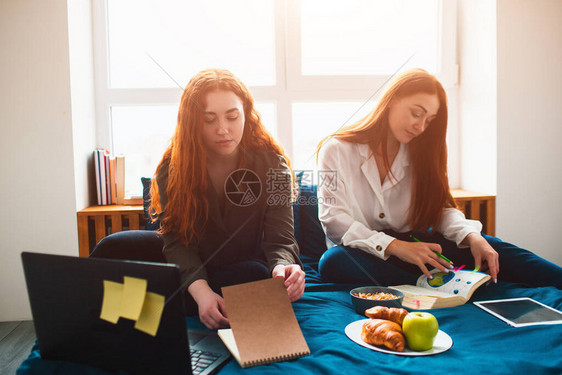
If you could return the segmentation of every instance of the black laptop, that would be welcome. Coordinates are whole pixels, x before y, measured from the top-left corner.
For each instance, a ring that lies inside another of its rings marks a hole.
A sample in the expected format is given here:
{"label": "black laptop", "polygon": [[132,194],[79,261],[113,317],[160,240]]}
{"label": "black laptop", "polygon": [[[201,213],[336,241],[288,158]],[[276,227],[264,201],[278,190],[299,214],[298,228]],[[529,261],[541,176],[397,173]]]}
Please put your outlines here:
{"label": "black laptop", "polygon": [[[229,359],[230,354],[215,332],[188,330],[181,297],[179,268],[175,265],[167,264],[92,258],[84,258],[23,252],[22,259],[34,324],[40,352],[43,359],[72,361],[112,371],[121,370],[134,374],[210,374],[216,372],[225,361]],[[165,296],[165,304],[157,334],[153,336],[134,328],[135,321],[122,318],[116,324],[100,319],[104,291],[103,280],[123,283],[124,276],[147,279],[147,291]]]}

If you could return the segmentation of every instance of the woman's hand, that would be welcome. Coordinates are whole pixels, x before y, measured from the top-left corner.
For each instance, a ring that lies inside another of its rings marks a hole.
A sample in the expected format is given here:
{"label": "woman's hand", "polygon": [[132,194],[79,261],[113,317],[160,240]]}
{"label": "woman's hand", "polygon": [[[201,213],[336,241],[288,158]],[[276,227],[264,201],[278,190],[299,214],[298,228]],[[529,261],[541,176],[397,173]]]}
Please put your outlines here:
{"label": "woman's hand", "polygon": [[475,261],[475,267],[478,267],[482,271],[488,271],[494,282],[497,282],[497,275],[499,272],[499,255],[483,237],[478,233],[469,233],[462,242],[468,244]]}
{"label": "woman's hand", "polygon": [[285,286],[287,290],[288,295],[291,302],[293,302],[301,298],[304,292],[305,286],[305,274],[299,265],[294,264],[290,265],[278,265],[273,269],[272,273],[272,277],[283,277]]}
{"label": "woman's hand", "polygon": [[445,272],[449,272],[449,268],[453,269],[452,264],[439,257],[435,252],[441,253],[442,251],[440,244],[420,242],[408,242],[395,239],[387,246],[385,254],[395,256],[405,262],[417,265],[426,276],[431,279],[433,277],[425,265],[428,264]]}
{"label": "woman's hand", "polygon": [[223,298],[212,290],[209,286],[206,280],[201,279],[195,281],[189,286],[188,291],[192,295],[198,306],[199,317],[201,322],[208,328],[214,330],[221,328],[225,328],[229,327],[229,322],[227,318],[226,310]]}

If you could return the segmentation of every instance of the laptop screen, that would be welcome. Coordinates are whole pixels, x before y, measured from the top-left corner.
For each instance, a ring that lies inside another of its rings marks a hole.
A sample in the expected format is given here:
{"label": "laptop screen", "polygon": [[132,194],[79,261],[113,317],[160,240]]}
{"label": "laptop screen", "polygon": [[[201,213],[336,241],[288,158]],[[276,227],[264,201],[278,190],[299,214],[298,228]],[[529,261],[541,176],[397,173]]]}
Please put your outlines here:
{"label": "laptop screen", "polygon": [[[103,259],[83,258],[23,252],[22,258],[33,318],[42,358],[77,362],[109,370],[120,369],[131,373],[146,374],[164,373],[168,374],[191,373],[186,323],[180,292],[176,293],[180,285],[179,269],[175,265]],[[104,280],[123,284],[124,275],[148,281],[146,291],[164,296],[166,301],[155,337],[135,328],[135,321],[122,317],[114,324],[100,318],[104,294]]]}

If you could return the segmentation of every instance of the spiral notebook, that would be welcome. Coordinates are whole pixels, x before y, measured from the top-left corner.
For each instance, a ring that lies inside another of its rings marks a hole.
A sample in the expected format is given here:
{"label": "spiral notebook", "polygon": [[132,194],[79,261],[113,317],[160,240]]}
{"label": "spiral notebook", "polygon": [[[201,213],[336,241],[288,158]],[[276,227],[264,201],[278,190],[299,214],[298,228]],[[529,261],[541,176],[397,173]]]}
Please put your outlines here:
{"label": "spiral notebook", "polygon": [[223,288],[222,291],[231,328],[218,331],[219,336],[242,368],[294,359],[311,354],[301,330],[281,278],[277,277]]}

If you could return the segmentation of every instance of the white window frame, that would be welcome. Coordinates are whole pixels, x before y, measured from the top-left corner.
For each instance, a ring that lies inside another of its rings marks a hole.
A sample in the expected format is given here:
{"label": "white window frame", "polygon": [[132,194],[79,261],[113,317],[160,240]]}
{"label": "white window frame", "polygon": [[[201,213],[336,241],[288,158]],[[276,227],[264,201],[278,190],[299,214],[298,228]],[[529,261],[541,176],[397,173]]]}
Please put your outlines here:
{"label": "white window frame", "polygon": [[[292,103],[333,102],[365,102],[374,96],[377,91],[392,76],[386,75],[331,76],[306,76],[301,74],[301,52],[300,9],[299,0],[274,0],[275,60],[276,84],[272,86],[249,86],[256,101],[265,102],[272,102],[276,104],[277,131],[276,138],[283,146],[290,159],[293,155]],[[97,127],[96,132],[96,146],[114,151],[111,130],[111,106],[177,105],[180,99],[183,87],[119,89],[110,88],[109,79],[109,65],[107,29],[107,0],[92,1],[93,13],[94,54]],[[449,95],[457,95],[458,77],[456,27],[457,29],[457,0],[440,0],[440,53],[437,76],[447,90]],[[450,119],[449,138],[454,148],[458,143],[458,133],[456,117]],[[460,174],[459,168],[455,168],[455,173]]]}
{"label": "white window frame", "polygon": [[[300,91],[305,90],[318,91],[331,90],[335,91],[344,90],[373,91],[373,88],[381,87],[392,75],[366,75],[340,76],[336,75],[326,76],[301,75],[301,33],[300,0],[287,0],[287,10],[286,14],[288,47],[287,70],[287,87],[292,90]],[[458,83],[458,68],[456,64],[456,27],[457,1],[439,1],[440,23],[439,33],[441,44],[439,50],[440,54],[436,76],[446,88],[455,88]]]}

